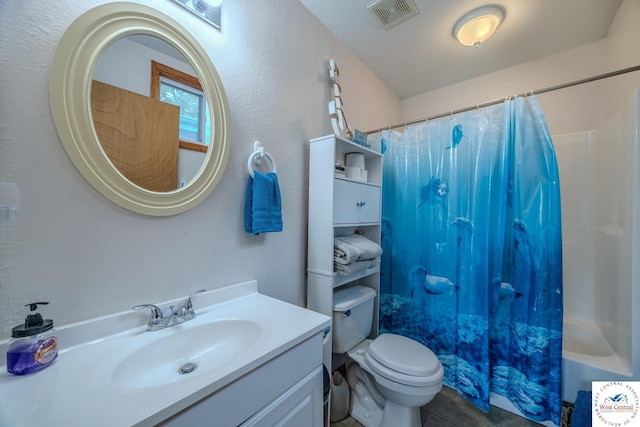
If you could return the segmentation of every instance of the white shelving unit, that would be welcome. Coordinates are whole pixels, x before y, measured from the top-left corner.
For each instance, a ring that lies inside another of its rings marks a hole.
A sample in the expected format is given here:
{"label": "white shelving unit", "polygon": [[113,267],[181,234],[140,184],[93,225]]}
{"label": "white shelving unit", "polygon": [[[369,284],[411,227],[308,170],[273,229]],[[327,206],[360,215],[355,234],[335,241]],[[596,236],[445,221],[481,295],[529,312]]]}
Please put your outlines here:
{"label": "white shelving unit", "polygon": [[[373,288],[378,295],[380,285],[379,266],[345,276],[334,272],[334,237],[348,235],[358,232],[380,245],[381,194],[382,184],[382,155],[365,147],[334,135],[330,135],[310,140],[309,185],[308,259],[307,308],[331,316],[333,312],[333,293],[336,288],[358,284]],[[368,172],[367,182],[352,180],[335,174],[335,161],[344,161],[348,153],[363,153],[365,158],[365,168]],[[331,373],[332,360],[331,339],[323,346],[323,361]],[[374,300],[375,311],[371,338],[378,335],[378,296]]]}

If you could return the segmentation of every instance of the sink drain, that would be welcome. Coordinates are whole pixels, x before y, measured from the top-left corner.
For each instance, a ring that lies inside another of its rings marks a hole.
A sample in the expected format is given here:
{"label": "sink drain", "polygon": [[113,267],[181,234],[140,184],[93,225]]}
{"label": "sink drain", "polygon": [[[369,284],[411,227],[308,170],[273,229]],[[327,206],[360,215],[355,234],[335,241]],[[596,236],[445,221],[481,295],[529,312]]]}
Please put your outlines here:
{"label": "sink drain", "polygon": [[185,364],[179,368],[178,372],[181,374],[188,374],[192,372],[196,369],[197,365],[193,363],[187,363]]}

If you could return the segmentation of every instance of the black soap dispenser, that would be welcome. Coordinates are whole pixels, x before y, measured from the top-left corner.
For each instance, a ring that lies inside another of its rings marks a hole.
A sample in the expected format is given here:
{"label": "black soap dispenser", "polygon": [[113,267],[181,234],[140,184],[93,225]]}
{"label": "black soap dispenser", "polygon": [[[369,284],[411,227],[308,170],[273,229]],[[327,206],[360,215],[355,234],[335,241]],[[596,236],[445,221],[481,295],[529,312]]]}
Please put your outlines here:
{"label": "black soap dispenser", "polygon": [[[53,327],[53,320],[49,319],[43,319],[40,313],[29,313],[26,318],[24,324],[18,325],[12,329],[12,336],[7,353],[7,371],[12,374],[19,375],[25,375],[42,370],[47,367],[57,358],[58,352],[58,339],[55,337]],[[33,312],[36,310],[38,305],[45,305],[49,302],[38,302],[25,305]]]}

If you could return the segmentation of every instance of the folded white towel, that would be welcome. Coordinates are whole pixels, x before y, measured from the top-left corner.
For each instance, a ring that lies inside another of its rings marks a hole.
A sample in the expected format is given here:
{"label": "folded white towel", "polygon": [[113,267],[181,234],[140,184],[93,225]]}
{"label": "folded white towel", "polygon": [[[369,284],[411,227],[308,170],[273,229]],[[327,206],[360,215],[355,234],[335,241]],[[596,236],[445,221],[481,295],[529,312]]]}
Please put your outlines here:
{"label": "folded white towel", "polygon": [[346,236],[335,237],[334,242],[334,258],[335,262],[345,265],[358,261],[374,259],[381,256],[382,252],[382,248],[376,243],[360,235],[354,234]]}
{"label": "folded white towel", "polygon": [[334,263],[334,269],[338,274],[343,275],[347,275],[370,268],[373,268],[377,266],[379,262],[379,258],[374,259],[360,261],[356,261],[347,265],[338,263]]}

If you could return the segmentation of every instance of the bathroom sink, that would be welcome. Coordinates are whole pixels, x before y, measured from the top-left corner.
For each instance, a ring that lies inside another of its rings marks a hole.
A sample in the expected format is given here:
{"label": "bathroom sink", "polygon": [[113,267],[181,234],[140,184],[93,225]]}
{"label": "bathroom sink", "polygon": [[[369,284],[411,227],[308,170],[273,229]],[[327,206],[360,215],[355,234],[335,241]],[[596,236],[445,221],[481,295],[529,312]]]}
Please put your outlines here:
{"label": "bathroom sink", "polygon": [[112,380],[115,384],[130,388],[147,388],[161,386],[194,377],[222,366],[232,361],[251,348],[261,335],[262,329],[259,323],[253,321],[238,319],[222,319],[196,325],[185,324],[155,332],[145,332],[141,339],[151,339],[153,340],[126,350],[125,354],[112,372]]}
{"label": "bathroom sink", "polygon": [[[108,426],[153,426],[158,425],[191,426],[194,419],[202,420],[215,413],[215,425],[241,425],[250,414],[261,413],[291,385],[299,386],[304,379],[305,388],[295,389],[296,397],[303,389],[306,396],[313,381],[321,383],[322,335],[331,322],[330,317],[258,293],[256,280],[207,291],[198,295],[195,318],[160,330],[146,331],[149,318],[144,314],[129,310],[59,327],[56,333],[62,346],[58,357],[52,366],[34,375],[18,377],[6,373],[0,376],[0,426],[35,425],[45,419],[56,420],[55,425],[80,426],[96,420],[93,424]],[[159,308],[184,303],[185,297],[159,302]],[[0,353],[7,351],[9,340],[0,341]],[[312,402],[314,398],[310,395],[304,402]],[[305,403],[301,412],[307,414]],[[44,394],[33,390],[48,390]]]}

